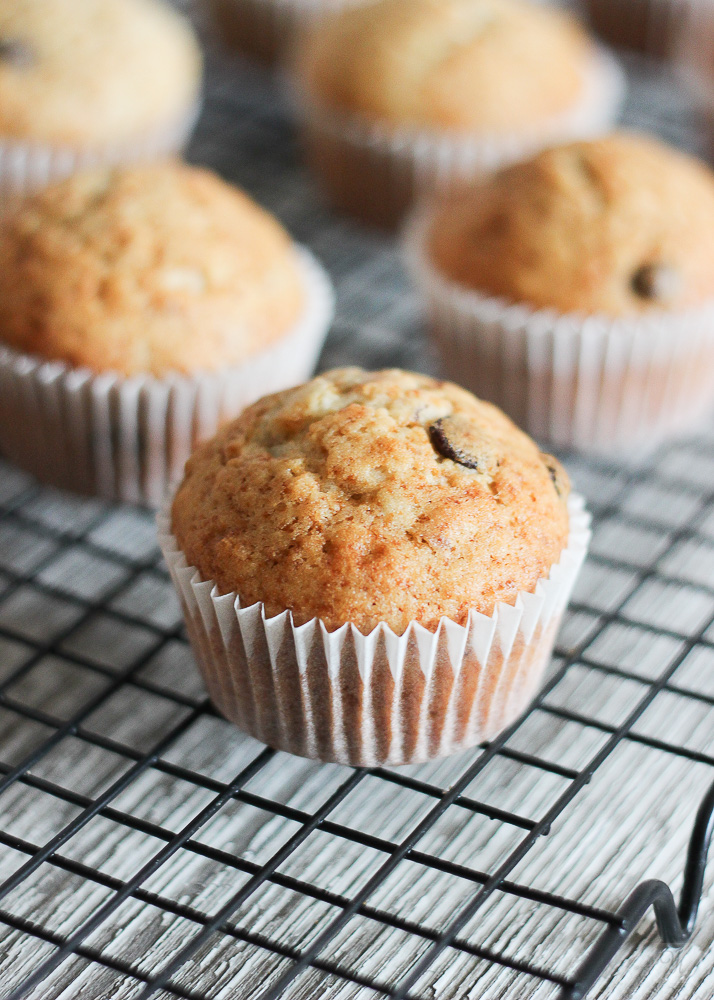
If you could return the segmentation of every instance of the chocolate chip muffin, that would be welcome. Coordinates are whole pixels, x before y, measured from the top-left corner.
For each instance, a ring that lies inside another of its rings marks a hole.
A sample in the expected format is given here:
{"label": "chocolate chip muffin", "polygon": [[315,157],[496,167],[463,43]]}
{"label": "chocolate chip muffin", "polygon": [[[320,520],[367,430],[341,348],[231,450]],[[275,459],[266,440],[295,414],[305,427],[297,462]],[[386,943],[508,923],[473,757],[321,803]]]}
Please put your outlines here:
{"label": "chocolate chip muffin", "polygon": [[319,617],[331,631],[350,621],[366,634],[383,622],[400,635],[413,620],[434,632],[443,616],[464,625],[471,610],[490,616],[498,602],[514,603],[519,590],[531,591],[558,560],[568,541],[567,477],[554,458],[547,457],[499,411],[453,385],[397,371],[368,374],[358,369],[345,369],[319,377],[307,385],[258,402],[191,458],[173,506],[173,529],[188,560],[225,593],[235,591],[249,604],[262,601],[269,616],[289,609],[298,624]]}
{"label": "chocolate chip muffin", "polygon": [[[200,91],[202,61],[199,46],[187,21],[161,0],[1,0],[0,5],[0,146],[5,152],[7,187],[35,186],[61,173],[102,160],[129,160],[179,148],[192,124]],[[20,170],[20,152],[31,157],[24,170]]]}
{"label": "chocolate chip muffin", "polygon": [[508,131],[567,110],[581,86],[592,45],[582,29],[566,14],[522,0],[380,0],[373,4],[349,10],[320,24],[307,40],[299,57],[305,83],[325,107],[398,126],[458,130]]}
{"label": "chocolate chip muffin", "polygon": [[502,172],[440,209],[431,228],[430,253],[437,270],[450,280],[483,293],[566,313],[629,315],[665,310],[682,311],[714,299],[714,173],[704,164],[649,137],[620,133],[597,140],[558,147]]}
{"label": "chocolate chip muffin", "polygon": [[295,245],[277,221],[245,195],[210,172],[174,161],[113,169],[103,168],[73,175],[21,201],[0,221],[0,447],[5,455],[50,484],[109,497],[157,504],[189,456],[192,446],[265,392],[281,389],[311,374],[333,312],[331,283],[312,256]]}
{"label": "chocolate chip muffin", "polygon": [[696,422],[711,405],[714,368],[711,313],[714,308],[714,174],[706,165],[651,138],[617,132],[601,139],[556,147],[494,175],[423,215],[413,228],[410,254],[416,279],[426,295],[446,370],[460,376],[471,389],[495,401],[538,438],[566,446],[608,450],[652,446]]}
{"label": "chocolate chip muffin", "polygon": [[107,168],[80,174],[52,186],[22,203],[0,226],[0,340],[22,352],[98,372],[113,371],[124,375],[186,373],[236,365],[281,337],[297,322],[305,303],[305,289],[293,243],[278,222],[245,195],[210,172],[177,161],[112,170]]}
{"label": "chocolate chip muffin", "polygon": [[[296,69],[312,160],[334,201],[371,221],[379,221],[379,203],[396,197],[411,164],[416,180],[428,188],[467,178],[556,141],[595,133],[608,124],[619,99],[619,78],[576,21],[561,11],[525,0],[379,0],[324,19],[304,38],[296,56]],[[403,191],[391,215],[397,218],[414,192]],[[389,157],[379,181],[374,176],[375,157]],[[351,148],[339,152],[338,137]]]}
{"label": "chocolate chip muffin", "polygon": [[517,716],[539,685],[559,621],[587,545],[587,519],[558,461],[543,453],[499,411],[452,384],[395,370],[372,373],[348,368],[327,373],[302,386],[258,401],[193,455],[173,501],[159,517],[161,543],[182,600],[196,654],[213,699],[224,714],[269,744],[320,759],[364,764],[416,762],[456,751],[495,734]]}

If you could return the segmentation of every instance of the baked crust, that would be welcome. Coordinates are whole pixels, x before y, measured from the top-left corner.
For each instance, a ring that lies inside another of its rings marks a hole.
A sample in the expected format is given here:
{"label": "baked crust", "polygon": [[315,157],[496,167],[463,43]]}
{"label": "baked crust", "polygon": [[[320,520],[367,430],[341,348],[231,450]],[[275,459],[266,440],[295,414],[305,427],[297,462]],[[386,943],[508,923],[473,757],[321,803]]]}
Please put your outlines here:
{"label": "baked crust", "polygon": [[376,0],[325,19],[306,36],[297,58],[298,74],[312,96],[333,111],[354,114],[393,126],[428,127],[446,130],[500,132],[526,127],[564,112],[578,100],[591,53],[591,43],[575,21],[563,13],[521,0]]}
{"label": "baked crust", "polygon": [[92,370],[161,376],[171,372],[189,373],[238,364],[286,333],[299,317],[304,305],[304,289],[293,244],[277,221],[245,195],[210,172],[176,162],[88,172],[53,185],[19,205],[0,225],[0,338],[18,350]]}
{"label": "baked crust", "polygon": [[203,63],[198,43],[187,21],[161,0],[11,0],[0,5],[0,37],[5,55],[0,50],[0,137],[93,147],[140,137],[188,112],[198,97]]}
{"label": "baked crust", "polygon": [[[558,560],[568,541],[567,478],[551,457],[542,455],[534,443],[494,407],[452,384],[392,369],[371,374],[358,369],[344,369],[325,374],[300,387],[259,400],[191,457],[173,505],[173,531],[187,560],[224,593],[238,592],[244,605],[263,601],[270,616],[289,609],[299,624],[318,616],[331,631],[350,621],[366,634],[383,621],[401,635],[412,620],[434,631],[443,615],[463,625],[471,608],[490,616],[498,602],[514,603],[519,591],[531,591]],[[435,427],[454,436],[459,453],[469,452],[469,467],[434,449]]]}
{"label": "baked crust", "polygon": [[541,153],[528,161],[506,169],[451,199],[436,212],[429,236],[429,254],[438,271],[453,282],[488,295],[559,312],[619,316],[686,310],[714,300],[714,174],[705,164],[654,139],[619,132],[597,140],[569,144]]}

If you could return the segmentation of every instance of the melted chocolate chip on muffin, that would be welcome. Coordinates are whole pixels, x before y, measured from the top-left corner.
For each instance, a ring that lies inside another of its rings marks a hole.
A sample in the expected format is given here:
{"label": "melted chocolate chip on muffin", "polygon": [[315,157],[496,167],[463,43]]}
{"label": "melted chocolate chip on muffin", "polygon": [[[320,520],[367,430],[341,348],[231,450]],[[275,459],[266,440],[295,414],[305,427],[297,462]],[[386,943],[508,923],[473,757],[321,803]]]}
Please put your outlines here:
{"label": "melted chocolate chip on muffin", "polygon": [[632,285],[636,294],[646,300],[658,302],[665,304],[676,299],[681,290],[681,275],[676,269],[664,263],[650,263],[644,265],[635,272],[632,279]]}
{"label": "melted chocolate chip on muffin", "polygon": [[439,273],[456,284],[486,295],[564,314],[626,316],[655,312],[684,312],[714,301],[714,173],[707,165],[652,138],[618,133],[595,140],[553,148],[480,182],[439,208],[430,227],[427,252]]}
{"label": "melted chocolate chip on muffin", "polygon": [[201,50],[189,22],[164,0],[2,0],[0,7],[0,137],[30,142],[40,142],[91,150],[115,143],[135,143],[167,129],[191,113],[199,94],[202,71]]}
{"label": "melted chocolate chip on muffin", "polygon": [[464,467],[487,474],[493,474],[498,465],[497,448],[493,439],[469,419],[458,415],[441,418],[429,427],[429,434],[432,445],[438,454]]}
{"label": "melted chocolate chip on muffin", "polygon": [[0,38],[0,64],[6,64],[18,69],[23,69],[29,67],[34,61],[33,51],[30,45],[18,39]]}
{"label": "melted chocolate chip on muffin", "polygon": [[565,499],[569,496],[571,488],[569,478],[561,463],[553,456],[542,452],[541,456],[548,471],[556,492],[561,499]]}
{"label": "melted chocolate chip on muffin", "polygon": [[327,373],[300,387],[260,400],[193,455],[173,505],[173,531],[188,561],[224,593],[237,592],[245,605],[263,601],[269,616],[290,609],[297,624],[319,617],[331,631],[350,621],[367,633],[383,620],[400,635],[412,620],[434,631],[443,616],[463,625],[472,609],[490,615],[499,601],[513,604],[519,591],[532,590],[558,560],[569,536],[566,479],[553,459],[548,468],[536,445],[496,408],[450,383],[395,370],[373,373],[349,368]]}

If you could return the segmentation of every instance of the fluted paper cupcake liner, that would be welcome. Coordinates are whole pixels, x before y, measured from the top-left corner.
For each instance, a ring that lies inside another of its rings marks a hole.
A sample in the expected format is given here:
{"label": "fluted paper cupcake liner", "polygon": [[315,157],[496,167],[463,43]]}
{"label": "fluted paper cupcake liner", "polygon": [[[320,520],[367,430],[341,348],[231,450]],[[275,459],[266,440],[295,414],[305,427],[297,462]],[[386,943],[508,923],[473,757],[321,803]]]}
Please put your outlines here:
{"label": "fluted paper cupcake liner", "polygon": [[297,627],[288,611],[269,619],[262,604],[244,607],[237,593],[222,595],[213,581],[203,579],[196,568],[188,565],[171,530],[171,497],[157,516],[160,544],[181,602],[192,647],[212,701],[224,716],[267,745],[304,757],[360,766],[395,765],[423,762],[462,751],[494,737],[518,718],[540,688],[560,622],[588,548],[590,519],[579,496],[569,498],[570,535],[559,561],[531,592],[520,592],[514,605],[499,604],[491,617],[472,611],[465,626],[443,617],[435,634],[413,622],[400,637],[383,622],[367,636],[350,623],[331,633],[319,618]]}
{"label": "fluted paper cupcake liner", "polygon": [[225,42],[243,53],[270,64],[276,62],[285,54],[289,54],[297,37],[316,18],[334,13],[346,7],[366,3],[371,0],[211,0],[217,24]]}
{"label": "fluted paper cupcake liner", "polygon": [[124,377],[116,373],[98,374],[56,362],[47,362],[0,345],[0,453],[44,482],[58,487],[111,499],[159,506],[170,483],[176,480],[196,443],[213,435],[221,424],[263,395],[303,382],[312,374],[333,315],[334,299],[331,283],[323,269],[308,252],[298,247],[298,263],[304,278],[307,299],[303,317],[284,337],[236,367],[190,375]]}
{"label": "fluted paper cupcake liner", "polygon": [[699,423],[714,406],[714,303],[692,312],[627,318],[568,315],[511,303],[459,287],[439,274],[429,260],[425,241],[433,214],[429,210],[417,212],[407,227],[405,240],[408,267],[428,306],[431,334],[439,350],[445,373],[480,397],[494,402],[535,438],[559,446],[601,452],[620,452],[635,445],[647,450]]}
{"label": "fluted paper cupcake liner", "polygon": [[385,227],[394,226],[414,200],[420,196],[449,191],[465,181],[509,163],[523,159],[542,148],[559,142],[590,137],[608,131],[617,116],[625,91],[624,76],[617,62],[605,50],[596,50],[585,73],[582,93],[568,112],[516,132],[500,134],[466,134],[420,130],[391,130],[382,124],[371,124],[358,117],[341,116],[322,107],[311,95],[294,83],[293,91],[308,161],[321,180],[332,202],[339,208],[368,222]]}
{"label": "fluted paper cupcake liner", "polygon": [[676,50],[684,21],[696,0],[587,0],[586,6],[589,12],[591,25],[598,34],[610,44],[640,51],[659,58],[669,58]]}
{"label": "fluted paper cupcake liner", "polygon": [[181,152],[192,134],[200,112],[200,102],[196,101],[191,107],[175,118],[142,135],[129,140],[83,148],[38,142],[28,142],[0,136],[0,200],[23,196],[84,169],[106,166],[113,166],[150,161]]}

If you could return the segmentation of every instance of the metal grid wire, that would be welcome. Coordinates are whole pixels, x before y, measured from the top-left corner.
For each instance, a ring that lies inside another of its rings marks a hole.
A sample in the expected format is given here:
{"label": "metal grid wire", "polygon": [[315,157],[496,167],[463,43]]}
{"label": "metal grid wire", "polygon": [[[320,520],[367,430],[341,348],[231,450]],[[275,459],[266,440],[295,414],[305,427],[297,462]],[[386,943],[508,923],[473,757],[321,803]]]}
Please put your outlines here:
{"label": "metal grid wire", "polygon": [[[584,959],[608,932],[623,937],[623,902],[641,880],[654,874],[679,887],[687,835],[714,772],[714,431],[628,466],[572,460],[570,468],[596,516],[593,549],[565,623],[547,685],[525,720],[491,744],[456,758],[417,768],[356,770],[315,764],[267,749],[215,716],[193,668],[178,605],[158,553],[151,515],[43,491],[17,471],[0,463],[0,986],[4,1000],[71,998],[301,998],[458,1000],[497,996],[576,996]],[[298,167],[285,111],[276,92],[256,70],[214,64],[207,109],[192,155],[249,188],[326,261],[339,285],[339,315],[321,366],[349,362],[431,369],[415,298],[406,287],[395,245],[331,217]],[[658,128],[691,145],[692,119],[674,88],[652,81],[639,67],[629,121],[646,122],[658,108]],[[637,968],[640,993],[664,975],[655,947],[638,966],[634,941],[618,969]],[[684,956],[684,965],[694,998],[699,982]]]}

